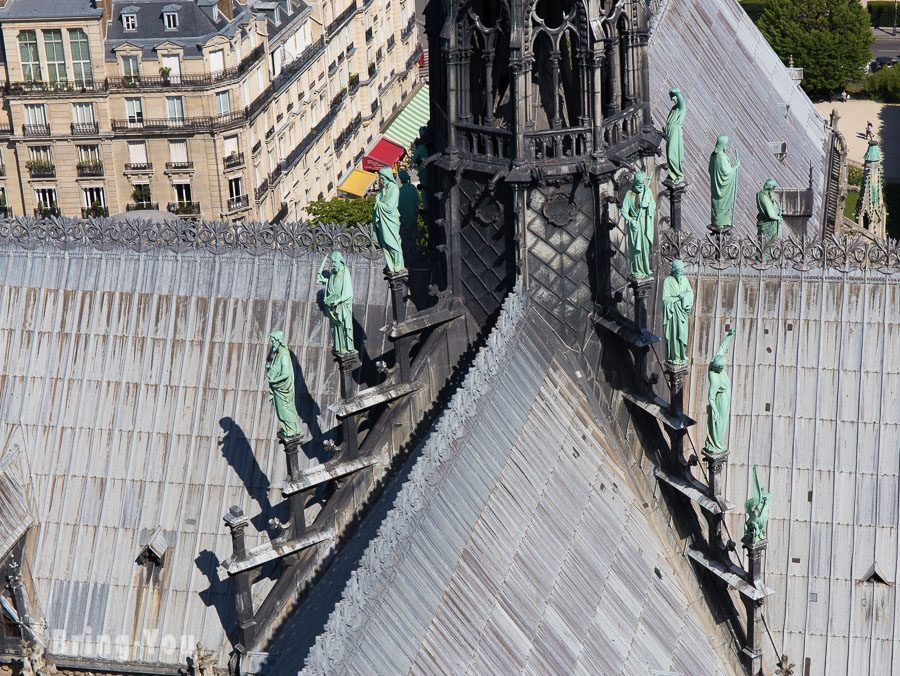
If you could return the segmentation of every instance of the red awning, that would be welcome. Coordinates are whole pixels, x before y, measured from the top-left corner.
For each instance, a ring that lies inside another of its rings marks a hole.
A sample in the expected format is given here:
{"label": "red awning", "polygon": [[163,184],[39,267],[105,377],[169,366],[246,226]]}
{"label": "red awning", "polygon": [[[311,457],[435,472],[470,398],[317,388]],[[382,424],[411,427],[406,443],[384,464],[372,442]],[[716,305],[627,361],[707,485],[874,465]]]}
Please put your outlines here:
{"label": "red awning", "polygon": [[394,143],[386,139],[382,138],[362,161],[362,169],[366,171],[377,171],[382,167],[395,165],[405,153],[405,149]]}

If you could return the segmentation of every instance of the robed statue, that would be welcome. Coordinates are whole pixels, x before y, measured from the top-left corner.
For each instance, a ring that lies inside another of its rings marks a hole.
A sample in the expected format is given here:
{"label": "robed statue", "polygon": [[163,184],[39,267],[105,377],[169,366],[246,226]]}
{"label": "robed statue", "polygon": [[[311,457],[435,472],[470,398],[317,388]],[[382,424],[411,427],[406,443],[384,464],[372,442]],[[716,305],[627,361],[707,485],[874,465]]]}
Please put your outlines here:
{"label": "robed statue", "polygon": [[783,219],[782,210],[774,193],[778,183],[773,179],[768,179],[762,188],[756,195],[756,202],[758,211],[757,220],[758,235],[766,240],[780,237]]}
{"label": "robed statue", "polygon": [[399,200],[400,191],[395,176],[391,167],[383,167],[378,171],[381,179],[381,189],[376,197],[372,216],[373,234],[383,251],[386,263],[386,272],[393,273],[405,270],[400,233],[400,223]]}
{"label": "robed statue", "polygon": [[[343,257],[340,252],[333,252],[322,261],[317,278],[318,283],[325,285],[324,302],[331,329],[333,351],[339,354],[354,353],[352,304],[353,298],[353,287],[350,272]],[[330,259],[331,269],[327,277],[323,274],[325,266]]]}
{"label": "robed statue", "polygon": [[769,515],[771,493],[762,488],[759,481],[757,466],[753,466],[753,495],[745,502],[746,518],[743,540],[748,544],[754,544],[765,539],[766,535],[766,528]]}
{"label": "robed statue", "polygon": [[684,175],[682,167],[684,156],[683,127],[686,113],[685,100],[678,88],[672,88],[669,93],[674,105],[669,112],[664,131],[666,138],[666,153],[668,168],[668,180],[674,185],[680,185],[684,183]]}
{"label": "robed statue", "polygon": [[683,365],[688,363],[687,352],[689,329],[689,317],[694,301],[694,294],[690,284],[684,272],[684,263],[678,259],[672,260],[671,273],[663,282],[662,302],[663,306],[663,330],[666,361],[674,365]]}
{"label": "robed statue", "polygon": [[708,394],[707,417],[707,437],[704,449],[710,453],[724,453],[727,449],[727,437],[729,425],[732,389],[730,380],[726,370],[726,355],[728,347],[735,332],[735,329],[729,329],[726,334],[708,368],[709,389]]}
{"label": "robed statue", "polygon": [[285,341],[284,332],[277,330],[272,332],[270,337],[271,349],[265,366],[266,376],[270,390],[269,400],[274,406],[279,425],[281,438],[287,438],[299,436],[303,433],[302,424],[296,409],[295,400],[295,384],[293,367],[290,354]]}
{"label": "robed statue", "polygon": [[621,214],[627,225],[627,237],[631,275],[636,279],[651,277],[651,252],[654,235],[654,224],[656,205],[651,189],[647,184],[647,175],[642,170],[635,173],[631,188],[626,194],[620,209]]}
{"label": "robed statue", "polygon": [[725,135],[719,135],[715,148],[710,157],[709,168],[711,195],[711,225],[716,228],[729,228],[733,226],[733,215],[736,196],[738,174],[740,163],[737,151],[735,151],[735,160],[733,165],[727,153],[729,137]]}

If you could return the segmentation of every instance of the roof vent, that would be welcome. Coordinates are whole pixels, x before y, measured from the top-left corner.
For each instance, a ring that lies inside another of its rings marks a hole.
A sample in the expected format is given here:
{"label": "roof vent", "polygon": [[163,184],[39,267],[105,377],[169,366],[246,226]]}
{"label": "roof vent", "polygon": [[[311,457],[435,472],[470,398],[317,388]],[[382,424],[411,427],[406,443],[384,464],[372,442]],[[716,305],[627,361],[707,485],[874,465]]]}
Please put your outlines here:
{"label": "roof vent", "polygon": [[860,581],[867,584],[869,582],[886,585],[891,585],[882,574],[874,562],[870,568]]}
{"label": "roof vent", "polygon": [[138,556],[135,562],[141,565],[150,562],[159,566],[163,564],[165,555],[169,547],[166,537],[161,528],[157,527],[150,535],[142,545]]}

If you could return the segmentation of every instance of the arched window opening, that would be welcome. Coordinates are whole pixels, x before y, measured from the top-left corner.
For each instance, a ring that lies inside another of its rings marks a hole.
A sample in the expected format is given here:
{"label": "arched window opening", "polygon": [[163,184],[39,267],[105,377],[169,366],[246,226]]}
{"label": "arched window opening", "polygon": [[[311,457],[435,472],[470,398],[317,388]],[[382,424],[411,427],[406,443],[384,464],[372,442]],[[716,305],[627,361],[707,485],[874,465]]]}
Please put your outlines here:
{"label": "arched window opening", "polygon": [[508,126],[511,116],[509,58],[509,20],[505,5],[497,0],[474,0],[465,10],[466,39],[468,63],[463,66],[468,79],[462,107],[464,118],[472,123],[485,126]]}
{"label": "arched window opening", "polygon": [[587,78],[586,66],[583,53],[584,37],[579,35],[578,24],[579,5],[573,0],[537,0],[531,14],[533,33],[532,47],[534,59],[531,71],[531,82],[534,93],[530,124],[537,131],[577,126],[583,123],[585,114],[584,106]]}

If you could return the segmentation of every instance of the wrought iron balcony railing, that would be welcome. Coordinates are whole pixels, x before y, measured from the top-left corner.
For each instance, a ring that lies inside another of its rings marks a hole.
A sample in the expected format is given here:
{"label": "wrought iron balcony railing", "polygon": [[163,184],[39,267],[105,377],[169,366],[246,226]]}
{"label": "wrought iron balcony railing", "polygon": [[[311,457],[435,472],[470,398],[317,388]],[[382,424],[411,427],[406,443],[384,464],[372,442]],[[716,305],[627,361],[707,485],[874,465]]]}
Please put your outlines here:
{"label": "wrought iron balcony railing", "polygon": [[72,135],[95,135],[99,134],[99,126],[97,122],[90,122],[86,123],[71,123],[71,129]]}
{"label": "wrought iron balcony railing", "polygon": [[92,218],[109,217],[109,209],[105,206],[92,206],[90,207],[82,207],[81,212],[83,218]]}
{"label": "wrought iron balcony railing", "polygon": [[249,197],[246,195],[241,195],[233,198],[229,198],[227,202],[227,207],[230,212],[236,211],[242,209],[249,207]]}
{"label": "wrought iron balcony railing", "polygon": [[178,202],[176,203],[169,203],[167,206],[167,210],[171,213],[178,215],[183,215],[187,216],[198,215],[200,214],[200,202]]}
{"label": "wrought iron balcony railing", "polygon": [[39,206],[33,210],[36,217],[42,218],[57,217],[61,216],[61,212],[59,207],[55,206],[47,207]]}
{"label": "wrought iron balcony railing", "polygon": [[190,170],[194,169],[194,163],[191,161],[184,162],[166,162],[165,166],[167,170],[174,171],[179,171]]}
{"label": "wrought iron balcony railing", "polygon": [[159,210],[159,204],[154,202],[146,201],[139,201],[141,202],[130,203],[126,204],[126,211],[151,210]]}
{"label": "wrought iron balcony railing", "polygon": [[153,170],[153,165],[149,162],[144,163],[127,163],[123,166],[126,172],[149,172]]}
{"label": "wrought iron balcony railing", "polygon": [[103,169],[103,165],[101,161],[81,161],[76,164],[76,169],[78,177],[100,177],[104,175]]}
{"label": "wrought iron balcony railing", "polygon": [[46,124],[23,124],[23,135],[32,137],[49,136],[50,134],[50,125],[45,123]]}
{"label": "wrought iron balcony railing", "polygon": [[326,35],[332,35],[341,28],[344,23],[357,11],[357,2],[355,1],[344,10],[332,21],[327,26],[325,32]]}
{"label": "wrought iron balcony railing", "polygon": [[143,134],[156,132],[165,133],[173,131],[178,132],[192,131],[201,132],[209,132],[242,124],[247,118],[247,111],[216,116],[208,116],[184,118],[146,118],[134,120],[122,119],[112,119],[112,128],[114,132]]}
{"label": "wrought iron balcony railing", "polygon": [[237,168],[244,164],[244,157],[243,153],[233,153],[223,158],[223,165],[226,170]]}
{"label": "wrought iron balcony railing", "polygon": [[30,161],[25,163],[31,178],[53,178],[56,176],[55,165],[49,162],[39,161]]}

